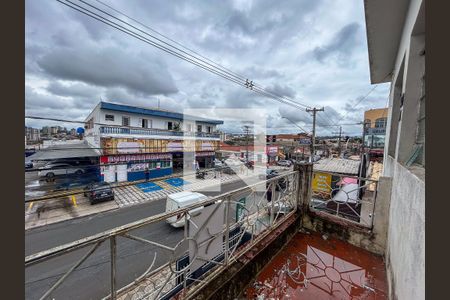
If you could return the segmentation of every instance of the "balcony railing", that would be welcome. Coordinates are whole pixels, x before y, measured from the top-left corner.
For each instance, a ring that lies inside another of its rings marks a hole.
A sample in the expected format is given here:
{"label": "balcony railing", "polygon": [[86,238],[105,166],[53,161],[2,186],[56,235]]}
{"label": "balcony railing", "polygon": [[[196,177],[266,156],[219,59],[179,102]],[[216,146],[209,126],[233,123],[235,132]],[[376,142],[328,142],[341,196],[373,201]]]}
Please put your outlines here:
{"label": "balcony railing", "polygon": [[[25,257],[26,277],[30,276],[29,272],[40,274],[40,269],[45,270],[52,260],[67,261],[67,271],[59,279],[55,278],[39,293],[32,286],[25,285],[27,297],[44,299],[51,298],[66,299],[76,295],[80,282],[72,282],[72,287],[66,283],[68,277],[74,272],[82,274],[85,279],[89,277],[90,288],[96,289],[96,295],[101,294],[104,299],[129,299],[128,295],[133,295],[133,299],[168,299],[177,294],[188,296],[198,288],[212,280],[217,272],[223,270],[276,229],[296,212],[298,203],[299,173],[294,171],[232,191],[180,209],[156,215],[73,242]],[[127,269],[124,260],[128,257],[142,253],[151,256],[146,266],[145,259],[140,265],[142,275],[135,277],[137,270],[133,270],[133,279],[127,283],[123,281],[123,271]],[[173,235],[178,232],[179,241],[169,242],[166,236],[159,238],[161,229],[170,217],[185,223],[183,232],[172,230]],[[92,268],[100,265],[99,260],[105,263],[104,269],[94,272]],[[98,282],[110,281],[109,286]]]}
{"label": "balcony railing", "polygon": [[341,219],[367,228],[373,228],[373,223],[378,181],[372,179],[325,172],[313,172],[313,181],[312,194],[309,206],[311,211],[325,214],[337,220]]}
{"label": "balcony railing", "polygon": [[158,129],[152,128],[137,128],[123,127],[104,126],[100,127],[100,134],[113,134],[136,135],[151,135],[168,136],[181,137],[185,136],[192,137],[216,138],[220,138],[220,134],[218,133],[195,132],[183,131],[178,131]]}

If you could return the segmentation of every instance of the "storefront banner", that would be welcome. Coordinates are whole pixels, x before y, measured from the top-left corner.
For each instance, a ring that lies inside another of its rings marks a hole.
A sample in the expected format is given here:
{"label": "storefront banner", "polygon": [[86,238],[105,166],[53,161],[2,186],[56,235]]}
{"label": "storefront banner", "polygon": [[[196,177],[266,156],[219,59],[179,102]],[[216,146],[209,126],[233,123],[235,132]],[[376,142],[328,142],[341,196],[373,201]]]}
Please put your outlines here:
{"label": "storefront banner", "polygon": [[197,157],[210,156],[214,156],[215,154],[215,152],[196,152],[195,155]]}
{"label": "storefront banner", "polygon": [[271,156],[276,156],[278,152],[278,147],[276,146],[268,146],[266,150],[267,150],[267,154]]}
{"label": "storefront banner", "polygon": [[167,151],[170,152],[182,152],[183,150],[183,146],[181,142],[169,142],[167,145]]}
{"label": "storefront banner", "polygon": [[[140,154],[136,155],[122,155],[108,156],[104,156],[101,158],[101,162],[104,163],[113,163],[126,162],[142,160],[154,160],[169,159],[173,158],[171,154]],[[104,158],[107,157],[106,159]]]}
{"label": "storefront banner", "polygon": [[137,142],[118,142],[117,145],[117,152],[120,153],[132,153],[139,152],[143,145],[141,143]]}
{"label": "storefront banner", "polygon": [[201,150],[204,151],[213,151],[214,149],[214,148],[213,144],[207,142],[203,142],[201,145]]}

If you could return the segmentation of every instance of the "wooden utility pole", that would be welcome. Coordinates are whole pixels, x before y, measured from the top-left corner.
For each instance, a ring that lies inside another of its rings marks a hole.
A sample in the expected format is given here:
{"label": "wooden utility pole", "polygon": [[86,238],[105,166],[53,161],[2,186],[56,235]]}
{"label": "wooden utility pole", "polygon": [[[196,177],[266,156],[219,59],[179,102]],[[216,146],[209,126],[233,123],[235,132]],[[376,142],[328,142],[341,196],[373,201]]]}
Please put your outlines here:
{"label": "wooden utility pole", "polygon": [[312,112],[313,116],[313,125],[312,134],[311,147],[310,162],[313,162],[314,151],[315,143],[315,136],[316,118],[316,113],[319,111],[324,111],[324,109],[323,107],[319,109],[315,108],[309,109],[307,107],[306,112]]}

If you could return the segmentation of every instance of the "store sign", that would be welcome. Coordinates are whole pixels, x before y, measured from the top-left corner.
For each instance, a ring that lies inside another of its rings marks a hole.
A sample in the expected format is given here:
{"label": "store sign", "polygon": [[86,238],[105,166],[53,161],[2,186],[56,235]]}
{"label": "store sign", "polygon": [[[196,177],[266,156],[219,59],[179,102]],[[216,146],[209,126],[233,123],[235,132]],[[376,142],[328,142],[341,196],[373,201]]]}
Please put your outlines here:
{"label": "store sign", "polygon": [[215,152],[196,152],[195,155],[197,157],[210,156],[214,156],[215,154]]}
{"label": "store sign", "polygon": [[312,187],[313,191],[318,192],[324,192],[328,193],[331,192],[331,179],[332,175],[330,174],[315,172],[314,175],[312,183]]}
{"label": "store sign", "polygon": [[212,144],[208,142],[203,142],[201,145],[201,150],[204,151],[209,151],[207,150],[211,151],[212,150],[213,152],[214,148],[213,144]]}
{"label": "store sign", "polygon": [[272,155],[276,155],[278,152],[278,147],[276,146],[267,146],[267,154]]}
{"label": "store sign", "polygon": [[[169,154],[136,154],[134,155],[121,155],[109,156],[105,156],[101,158],[101,162],[114,163],[126,162],[135,161],[152,160],[171,159],[173,155]],[[104,157],[108,157],[105,160]]]}
{"label": "store sign", "polygon": [[117,152],[120,153],[133,153],[140,152],[138,151],[142,148],[142,144],[138,142],[118,142],[117,145]]}
{"label": "store sign", "polygon": [[309,138],[302,138],[299,140],[299,144],[302,145],[310,145],[311,143],[311,139]]}
{"label": "store sign", "polygon": [[183,146],[181,142],[169,142],[167,145],[167,151],[170,152],[182,152],[183,150]]}

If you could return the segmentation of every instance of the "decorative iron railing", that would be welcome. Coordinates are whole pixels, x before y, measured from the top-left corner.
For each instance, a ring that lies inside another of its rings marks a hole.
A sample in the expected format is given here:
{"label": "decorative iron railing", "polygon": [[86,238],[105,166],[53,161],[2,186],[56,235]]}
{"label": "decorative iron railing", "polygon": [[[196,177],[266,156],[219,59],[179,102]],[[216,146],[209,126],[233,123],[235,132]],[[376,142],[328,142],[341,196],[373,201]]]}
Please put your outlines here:
{"label": "decorative iron railing", "polygon": [[373,224],[378,181],[372,179],[325,172],[313,172],[312,185],[312,194],[309,206],[312,211],[325,213],[338,219],[343,219],[360,225],[368,228],[372,228]]}
{"label": "decorative iron railing", "polygon": [[184,131],[176,131],[159,129],[151,128],[136,128],[111,126],[111,127],[107,126],[100,127],[100,134],[113,134],[136,135],[147,135],[168,136],[181,137],[185,136],[192,137],[217,138],[220,138],[220,134],[218,133],[194,132]]}
{"label": "decorative iron railing", "polygon": [[[215,274],[228,266],[244,253],[273,231],[297,210],[298,196],[298,171],[290,171],[271,179],[262,181],[179,209],[159,214],[54,248],[25,257],[26,281],[25,286],[27,299],[65,299],[79,297],[80,290],[92,290],[90,298],[119,299],[167,299],[177,294],[187,296],[211,280]],[[48,269],[55,260],[64,261],[67,269],[61,270],[47,283],[41,284],[39,289],[33,287],[33,282],[37,282],[42,271]],[[133,269],[131,278],[127,267],[130,257],[144,253],[148,260],[140,261],[139,267],[142,271],[141,276],[133,276],[138,271]],[[184,229],[176,231],[168,222],[181,224]],[[170,230],[175,238],[160,233],[163,227]],[[103,262],[103,270],[95,269]],[[73,272],[77,272],[77,277],[73,276]]]}

